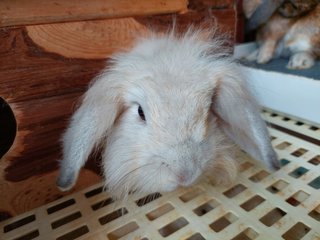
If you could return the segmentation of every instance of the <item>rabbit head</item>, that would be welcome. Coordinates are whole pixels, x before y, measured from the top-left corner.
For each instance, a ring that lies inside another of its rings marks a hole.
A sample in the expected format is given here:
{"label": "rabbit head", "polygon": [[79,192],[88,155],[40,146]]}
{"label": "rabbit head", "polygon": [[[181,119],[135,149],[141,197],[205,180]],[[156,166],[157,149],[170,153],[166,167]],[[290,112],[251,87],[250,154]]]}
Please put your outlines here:
{"label": "rabbit head", "polygon": [[271,146],[266,126],[260,115],[259,108],[247,89],[246,82],[238,66],[224,52],[220,41],[214,41],[200,31],[188,31],[184,36],[176,36],[172,33],[164,36],[153,36],[140,40],[130,52],[119,54],[114,57],[112,66],[100,74],[87,91],[79,108],[73,116],[70,125],[63,138],[63,158],[57,185],[64,190],[70,189],[76,181],[79,172],[94,147],[103,146],[102,162],[107,189],[115,196],[122,197],[131,192],[151,193],[157,191],[170,191],[180,186],[187,186],[193,183],[205,172],[214,172],[214,167],[224,165],[227,173],[236,161],[229,156],[229,139],[231,139],[254,157],[262,161],[270,168],[277,166],[276,155]]}

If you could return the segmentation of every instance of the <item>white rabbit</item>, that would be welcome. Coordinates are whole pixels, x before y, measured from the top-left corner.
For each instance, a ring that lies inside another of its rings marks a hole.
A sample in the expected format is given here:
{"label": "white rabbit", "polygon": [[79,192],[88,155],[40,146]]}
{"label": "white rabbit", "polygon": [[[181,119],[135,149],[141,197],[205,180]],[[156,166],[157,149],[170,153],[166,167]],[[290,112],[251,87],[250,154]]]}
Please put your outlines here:
{"label": "white rabbit", "polygon": [[212,35],[205,30],[190,30],[179,36],[173,32],[166,35],[154,35],[140,40],[131,51],[113,56],[113,66],[101,73],[87,91],[80,106],[73,116],[70,125],[63,138],[63,158],[57,184],[60,189],[68,190],[75,184],[80,170],[95,147],[103,147],[102,159],[107,188],[113,196],[121,198],[132,192],[149,193],[159,191],[171,191],[180,186],[188,186],[193,183],[203,174],[208,174],[217,183],[228,183],[234,179],[237,173],[237,159],[232,155],[230,140],[231,139],[254,157],[262,161],[272,170],[278,167],[277,157],[271,145],[265,122],[261,119],[259,107],[248,90],[246,82],[238,66],[225,52],[221,40],[212,40]]}

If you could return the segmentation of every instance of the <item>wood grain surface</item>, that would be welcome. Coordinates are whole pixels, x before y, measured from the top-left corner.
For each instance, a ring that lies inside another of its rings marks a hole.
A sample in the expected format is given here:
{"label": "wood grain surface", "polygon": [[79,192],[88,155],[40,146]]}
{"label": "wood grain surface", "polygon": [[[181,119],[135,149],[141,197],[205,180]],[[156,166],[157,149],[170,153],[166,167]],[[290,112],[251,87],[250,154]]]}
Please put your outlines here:
{"label": "wood grain surface", "polygon": [[96,59],[105,58],[116,51],[123,51],[130,47],[136,38],[145,34],[150,31],[143,25],[132,18],[122,18],[120,19],[114,19],[95,21],[60,23],[45,25],[34,25],[26,27],[28,35],[34,42],[48,52],[56,53],[64,56],[70,58]]}
{"label": "wood grain surface", "polygon": [[[14,216],[47,203],[61,196],[55,186],[55,181],[60,155],[60,139],[71,115],[75,109],[80,97],[87,88],[88,83],[108,64],[108,60],[115,51],[128,49],[135,40],[136,36],[154,31],[165,31],[172,25],[173,14],[164,15],[146,16],[90,21],[84,21],[54,24],[45,24],[34,26],[8,27],[0,28],[0,96],[11,106],[17,122],[17,131],[14,143],[10,150],[0,159],[0,219]],[[228,32],[231,43],[234,38],[235,22],[235,13],[232,8],[219,11],[191,11],[175,16],[179,30],[183,31],[191,24],[200,24],[214,16],[223,32]],[[75,190],[82,189],[100,180],[97,158],[93,156],[80,175]]]}
{"label": "wood grain surface", "polygon": [[134,0],[53,0],[0,0],[0,27],[7,26],[12,26],[32,24],[38,24],[60,22],[88,20],[114,18],[133,16],[172,13],[186,11],[187,9],[187,0]]}
{"label": "wood grain surface", "polygon": [[188,8],[191,9],[199,11],[209,9],[207,8],[216,9],[230,9],[234,8],[237,1],[233,0],[189,0]]}

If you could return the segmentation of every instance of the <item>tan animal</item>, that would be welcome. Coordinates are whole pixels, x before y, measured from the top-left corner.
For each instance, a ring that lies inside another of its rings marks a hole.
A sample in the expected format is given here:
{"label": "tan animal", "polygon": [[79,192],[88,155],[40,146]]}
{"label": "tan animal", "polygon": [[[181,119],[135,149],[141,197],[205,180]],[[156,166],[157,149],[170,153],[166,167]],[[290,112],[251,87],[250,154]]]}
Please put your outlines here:
{"label": "tan animal", "polygon": [[304,15],[290,18],[285,17],[281,15],[281,11],[275,12],[265,25],[260,28],[257,35],[257,40],[260,47],[246,58],[251,61],[256,61],[259,63],[268,63],[272,58],[282,56],[291,56],[286,68],[293,69],[306,69],[313,66],[317,57],[320,57],[320,3],[313,10]]}

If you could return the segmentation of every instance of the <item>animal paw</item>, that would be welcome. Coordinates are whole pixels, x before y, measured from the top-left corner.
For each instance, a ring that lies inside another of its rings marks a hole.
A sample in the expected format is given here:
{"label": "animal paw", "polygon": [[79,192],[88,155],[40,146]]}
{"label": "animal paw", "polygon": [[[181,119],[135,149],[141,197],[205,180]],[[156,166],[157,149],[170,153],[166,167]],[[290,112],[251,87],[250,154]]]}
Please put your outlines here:
{"label": "animal paw", "polygon": [[273,52],[269,51],[263,51],[263,49],[261,49],[257,57],[257,63],[262,64],[269,62],[272,58],[273,56]]}
{"label": "animal paw", "polygon": [[287,65],[287,68],[290,69],[306,69],[311,68],[314,64],[315,63],[314,58],[310,53],[304,52],[299,52],[301,53],[297,53],[292,56],[291,57]]}

